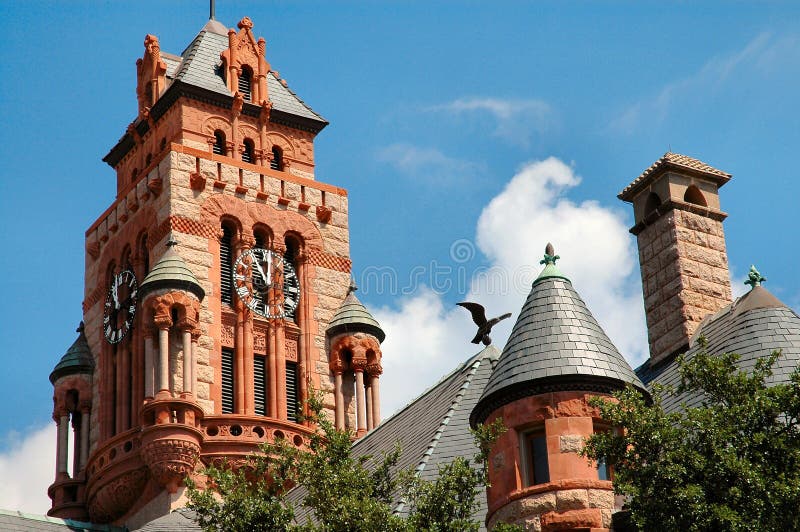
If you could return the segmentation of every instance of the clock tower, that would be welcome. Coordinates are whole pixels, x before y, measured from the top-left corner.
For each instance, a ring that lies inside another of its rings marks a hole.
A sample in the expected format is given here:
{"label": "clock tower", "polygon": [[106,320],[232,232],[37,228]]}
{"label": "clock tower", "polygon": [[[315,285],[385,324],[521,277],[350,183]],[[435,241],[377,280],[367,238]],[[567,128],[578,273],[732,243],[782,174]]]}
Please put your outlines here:
{"label": "clock tower", "polygon": [[[366,431],[360,412],[369,408],[372,429],[379,421],[379,401],[359,406],[365,397],[378,397],[377,378],[357,379],[357,372],[332,371],[328,325],[345,303],[350,281],[347,191],[316,179],[313,140],[328,122],[296,95],[267,60],[265,39],[255,37],[251,20],[245,16],[233,30],[211,19],[179,56],[163,52],[155,35],[145,36],[143,57],[136,61],[138,114],[103,160],[116,171],[117,193],[112,203],[86,231],[84,318],[78,337],[51,374],[54,390],[54,418],[58,425],[57,475],[49,490],[53,516],[136,527],[185,503],[183,479],[198,475],[203,465],[242,462],[263,442],[282,439],[302,448],[313,428],[302,418],[304,401],[314,390],[322,392],[327,413],[359,436]],[[374,376],[381,374],[379,341],[371,344]],[[75,459],[67,464],[70,449]]]}

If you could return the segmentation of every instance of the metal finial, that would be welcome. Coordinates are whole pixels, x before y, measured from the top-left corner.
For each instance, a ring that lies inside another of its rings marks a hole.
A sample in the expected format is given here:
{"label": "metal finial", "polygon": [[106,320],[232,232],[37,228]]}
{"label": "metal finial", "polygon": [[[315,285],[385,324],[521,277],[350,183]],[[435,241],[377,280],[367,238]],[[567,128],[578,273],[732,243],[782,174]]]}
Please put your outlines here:
{"label": "metal finial", "polygon": [[83,334],[85,326],[83,321],[82,320],[79,324],[78,329],[77,327],[76,332]]}
{"label": "metal finial", "polygon": [[555,254],[553,245],[550,242],[546,245],[544,257],[540,262],[540,264],[547,265],[552,264],[554,265],[556,261],[561,257]]}
{"label": "metal finial", "polygon": [[215,20],[215,0],[210,0],[210,14],[209,16],[210,20]]}
{"label": "metal finial", "polygon": [[351,278],[350,283],[348,289],[348,294],[352,293],[358,290],[358,287],[356,283],[355,279],[352,275]]}
{"label": "metal finial", "polygon": [[166,244],[167,247],[170,248],[178,245],[178,243],[175,239],[171,238],[170,238]]}
{"label": "metal finial", "polygon": [[754,265],[751,265],[748,275],[748,280],[743,283],[752,287],[751,289],[761,285],[761,283],[767,281],[767,279],[761,275]]}

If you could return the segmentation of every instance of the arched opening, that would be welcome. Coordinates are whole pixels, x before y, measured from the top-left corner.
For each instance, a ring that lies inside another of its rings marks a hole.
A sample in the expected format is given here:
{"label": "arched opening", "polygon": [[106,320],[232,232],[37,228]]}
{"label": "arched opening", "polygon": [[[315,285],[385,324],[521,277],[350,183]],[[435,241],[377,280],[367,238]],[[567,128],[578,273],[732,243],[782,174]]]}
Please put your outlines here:
{"label": "arched opening", "polygon": [[283,171],[284,167],[283,150],[279,146],[275,145],[272,148],[272,159],[270,162],[270,168],[279,171]]}
{"label": "arched opening", "polygon": [[213,154],[226,155],[227,150],[226,147],[226,137],[224,133],[220,130],[215,130],[214,135],[215,141],[213,147]]}
{"label": "arched opening", "polygon": [[220,295],[222,303],[232,304],[233,282],[232,276],[233,272],[233,241],[234,229],[231,224],[227,222],[223,222],[222,227],[222,236],[220,239],[220,250],[219,254],[220,266]]}
{"label": "arched opening", "polygon": [[251,164],[255,162],[255,148],[253,139],[246,138],[243,142],[243,146],[242,159],[243,162],[251,163]]}
{"label": "arched opening", "polygon": [[265,226],[261,225],[257,225],[253,228],[253,232],[255,241],[255,247],[260,248],[266,249],[270,249],[272,244],[272,234],[269,228]]}
{"label": "arched opening", "polygon": [[298,274],[298,263],[297,259],[301,248],[300,242],[295,235],[290,234],[285,237],[285,242],[286,250],[284,258],[288,266],[284,272],[284,310],[287,318],[296,323],[298,320],[299,311],[297,313],[300,294],[300,284]]}
{"label": "arched opening", "polygon": [[686,190],[683,198],[685,202],[706,207],[707,207],[707,202],[704,196],[697,186],[691,184]]}
{"label": "arched opening", "polygon": [[648,196],[645,205],[644,216],[646,217],[657,211],[658,207],[662,204],[660,197],[656,193],[652,192]]}
{"label": "arched opening", "polygon": [[252,101],[252,86],[253,70],[248,66],[244,64],[238,78],[238,91],[246,102]]}

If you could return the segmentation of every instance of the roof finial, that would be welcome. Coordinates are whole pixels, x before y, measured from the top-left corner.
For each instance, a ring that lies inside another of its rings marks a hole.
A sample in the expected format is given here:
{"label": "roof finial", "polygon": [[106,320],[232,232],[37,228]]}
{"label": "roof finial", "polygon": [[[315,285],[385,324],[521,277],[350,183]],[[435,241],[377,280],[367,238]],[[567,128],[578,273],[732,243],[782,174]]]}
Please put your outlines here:
{"label": "roof finial", "polygon": [[79,324],[78,328],[76,330],[79,334],[83,334],[85,326],[83,321],[82,320]]}
{"label": "roof finial", "polygon": [[166,244],[167,248],[171,248],[178,245],[178,243],[174,238],[170,238]]}
{"label": "roof finial", "polygon": [[209,19],[211,20],[215,20],[215,0],[210,0],[210,12]]}
{"label": "roof finial", "polygon": [[743,283],[750,286],[751,286],[751,290],[757,286],[760,286],[762,282],[768,281],[767,279],[761,275],[754,265],[751,265],[748,275],[748,280]]}
{"label": "roof finial", "polygon": [[350,283],[348,289],[348,295],[358,290],[358,289],[354,276],[351,276]]}
{"label": "roof finial", "polygon": [[540,262],[540,264],[545,265],[554,265],[556,261],[561,257],[555,254],[553,245],[550,242],[546,245],[544,257]]}

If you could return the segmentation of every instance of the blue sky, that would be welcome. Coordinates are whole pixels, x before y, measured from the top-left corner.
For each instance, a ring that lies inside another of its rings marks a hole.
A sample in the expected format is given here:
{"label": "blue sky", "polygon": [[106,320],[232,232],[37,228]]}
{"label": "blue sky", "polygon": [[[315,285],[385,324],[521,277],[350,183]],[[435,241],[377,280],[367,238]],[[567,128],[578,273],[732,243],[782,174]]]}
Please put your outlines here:
{"label": "blue sky", "polygon": [[[365,285],[360,295],[386,326],[396,373],[410,371],[424,388],[471,352],[469,319],[451,306],[468,296],[487,302],[491,312],[518,311],[528,287],[523,281],[500,295],[476,279],[479,270],[532,271],[547,240],[554,240],[563,269],[633,365],[643,360],[643,330],[634,239],[623,230],[632,224],[629,207],[615,198],[620,190],[668,149],[703,160],[734,175],[721,194],[730,264],[736,284],[754,262],[769,280],[766,286],[795,310],[800,304],[796,202],[800,194],[796,156],[800,142],[800,6],[789,2],[287,2],[217,2],[217,19],[232,28],[244,14],[253,18],[256,34],[267,38],[267,58],[302,98],[332,123],[316,140],[317,179],[350,190],[351,251],[356,275]],[[0,104],[4,123],[0,133],[0,224],[5,251],[0,259],[0,336],[6,346],[0,393],[0,473],[16,461],[24,464],[27,440],[48,423],[52,407],[48,373],[74,339],[83,297],[84,231],[115,198],[115,175],[101,160],[135,116],[135,60],[142,55],[144,34],[157,34],[163,51],[180,53],[207,20],[207,2],[12,2],[0,1],[6,47],[0,67]],[[371,285],[362,274],[386,267],[397,273],[397,291]],[[16,504],[0,492],[0,507]],[[394,408],[409,399],[398,392]]]}

